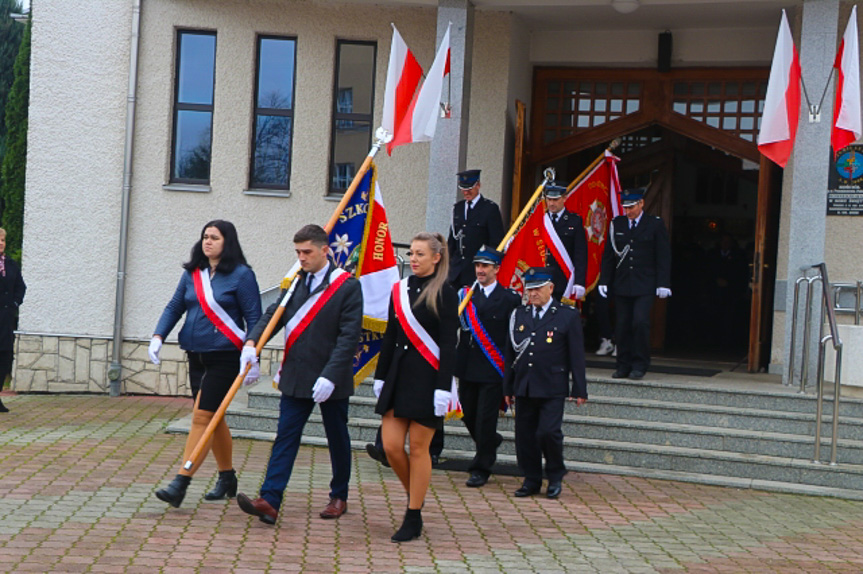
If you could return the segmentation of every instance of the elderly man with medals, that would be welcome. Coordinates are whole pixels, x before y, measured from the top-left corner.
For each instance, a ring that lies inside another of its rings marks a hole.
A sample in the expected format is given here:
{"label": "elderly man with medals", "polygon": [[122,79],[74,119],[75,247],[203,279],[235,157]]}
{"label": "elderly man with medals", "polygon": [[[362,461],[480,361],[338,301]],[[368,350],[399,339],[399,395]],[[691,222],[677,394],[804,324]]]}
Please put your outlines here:
{"label": "elderly man with medals", "polygon": [[517,497],[533,496],[541,491],[543,475],[542,459],[545,458],[545,473],[548,479],[547,498],[558,498],[562,492],[562,477],[567,473],[564,463],[562,425],[565,402],[574,400],[578,406],[585,404],[588,398],[586,385],[583,337],[580,313],[576,308],[562,305],[552,297],[553,279],[551,270],[547,268],[530,268],[524,276],[529,303],[514,310],[510,318],[504,390],[506,404],[515,406],[515,432],[517,460],[524,477],[523,485],[513,493]]}
{"label": "elderly man with medals", "polygon": [[552,270],[554,287],[553,294],[554,299],[570,302],[584,299],[587,270],[587,245],[583,221],[579,215],[566,209],[565,205],[566,187],[551,184],[545,186],[544,193],[547,210],[543,222],[543,233],[547,240],[545,265]]}
{"label": "elderly man with medals", "polygon": [[667,230],[661,218],[644,214],[644,188],[626,190],[621,196],[621,204],[625,214],[614,218],[609,229],[609,244],[603,254],[598,291],[602,297],[607,297],[610,286],[615,298],[616,322],[617,363],[613,378],[643,379],[650,363],[650,315],[654,297],[665,298],[671,296],[670,282],[671,252]]}
{"label": "elderly man with medals", "polygon": [[[460,318],[462,329],[457,350],[456,375],[459,379],[459,395],[463,411],[463,421],[476,445],[476,453],[469,467],[470,476],[466,482],[467,487],[481,487],[487,482],[496,459],[496,452],[503,439],[497,432],[497,420],[503,397],[504,356],[509,318],[513,310],[520,305],[521,299],[518,294],[498,284],[496,276],[504,254],[485,245],[473,258],[476,280],[473,294]],[[463,300],[469,288],[464,288],[460,294]]]}

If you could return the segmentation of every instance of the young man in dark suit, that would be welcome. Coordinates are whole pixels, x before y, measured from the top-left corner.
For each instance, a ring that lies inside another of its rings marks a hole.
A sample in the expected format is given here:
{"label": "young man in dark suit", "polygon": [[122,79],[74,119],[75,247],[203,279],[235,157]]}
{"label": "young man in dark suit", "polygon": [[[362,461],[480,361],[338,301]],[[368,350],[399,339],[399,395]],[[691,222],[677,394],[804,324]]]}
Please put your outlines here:
{"label": "young man in dark suit", "polygon": [[561,428],[566,400],[575,400],[578,406],[585,404],[587,399],[583,337],[580,313],[576,308],[562,305],[552,297],[553,286],[551,269],[543,268],[530,268],[524,276],[529,303],[513,311],[509,326],[509,343],[507,347],[507,366],[504,378],[504,391],[506,403],[515,407],[517,461],[525,479],[522,485],[514,494],[517,498],[539,494],[542,485],[543,471],[542,458],[545,457],[545,472],[548,478],[547,498],[557,498],[561,495],[563,477],[566,473],[563,456],[563,436]]}
{"label": "young man in dark suit", "polygon": [[615,297],[616,323],[617,365],[612,378],[642,379],[650,364],[650,315],[654,297],[665,298],[671,296],[671,251],[667,230],[661,218],[644,214],[644,188],[626,190],[621,197],[621,204],[625,214],[614,218],[609,229],[609,239],[604,250],[598,292],[603,297],[607,297],[610,286]]}
{"label": "young man in dark suit", "polygon": [[455,203],[453,208],[452,223],[447,243],[450,260],[449,282],[457,290],[465,286],[470,286],[474,280],[473,257],[484,244],[496,248],[504,236],[503,220],[497,203],[480,195],[480,170],[467,170],[457,174],[459,187],[464,199]]}
{"label": "young man in dark suit", "polygon": [[255,346],[280,303],[288,296],[285,311],[273,334],[285,327],[287,332],[285,355],[278,377],[278,386],[282,394],[277,434],[259,498],[252,499],[242,493],[237,494],[238,504],[244,512],[258,517],[267,524],[275,523],[298,450],[303,429],[315,405],[319,404],[329,447],[333,473],[329,502],[319,515],[323,518],[339,518],[347,509],[348,486],[351,469],[351,445],[347,426],[349,397],[353,394],[353,360],[360,338],[362,323],[363,299],[359,281],[329,261],[329,239],[324,229],[316,225],[306,225],[294,237],[295,249],[302,269],[289,290],[281,293],[279,301],[270,306],[248,335],[241,358],[241,369],[245,369],[246,363],[256,361]]}
{"label": "young man in dark suit", "polygon": [[521,296],[497,283],[497,274],[504,254],[489,247],[483,247],[473,258],[477,284],[467,307],[460,317],[462,326],[457,353],[456,375],[459,379],[459,396],[463,411],[463,421],[476,445],[476,454],[468,469],[471,475],[466,482],[467,487],[481,487],[487,482],[496,459],[496,452],[503,439],[497,432],[498,415],[503,396],[502,384],[509,317],[514,309],[521,304]]}
{"label": "young man in dark suit", "polygon": [[[584,299],[587,270],[587,244],[582,218],[576,213],[569,211],[565,208],[566,194],[566,187],[551,184],[545,186],[544,192],[547,211],[556,232],[574,267],[574,299]],[[559,263],[551,251],[547,249],[546,256],[546,266],[552,270],[554,287],[553,296],[556,300],[561,300],[568,283],[567,273],[562,269]]]}

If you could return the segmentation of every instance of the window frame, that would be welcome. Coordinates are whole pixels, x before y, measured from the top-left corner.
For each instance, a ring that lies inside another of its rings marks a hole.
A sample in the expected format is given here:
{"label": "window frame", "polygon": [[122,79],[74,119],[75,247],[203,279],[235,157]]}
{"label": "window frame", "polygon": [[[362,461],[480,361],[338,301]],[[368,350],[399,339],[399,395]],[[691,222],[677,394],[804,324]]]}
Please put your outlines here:
{"label": "window frame", "polygon": [[[330,149],[326,197],[333,198],[341,198],[348,189],[335,189],[332,184],[336,174],[335,149],[338,121],[367,122],[369,126],[368,148],[370,149],[375,128],[374,120],[378,41],[371,40],[336,39],[335,58],[331,112]],[[371,79],[371,92],[370,113],[366,114],[338,112],[340,87],[339,82],[339,75],[341,63],[341,49],[343,45],[352,45],[369,46],[373,48]]]}
{"label": "window frame", "polygon": [[[297,53],[298,37],[268,34],[257,34],[256,39],[255,62],[255,69],[250,137],[250,150],[248,180],[248,191],[263,191],[268,195],[278,194],[290,195],[290,187],[293,163],[293,145],[295,121],[297,65],[298,58]],[[259,183],[254,181],[255,171],[257,127],[258,116],[270,116],[291,117],[290,150],[287,169],[287,177],[284,185],[280,184]],[[291,109],[275,108],[263,108],[258,106],[261,68],[261,49],[264,40],[292,41],[294,45],[293,56],[293,75],[291,81]]]}
{"label": "window frame", "polygon": [[[171,139],[171,147],[169,171],[169,184],[186,184],[196,186],[208,186],[211,180],[213,137],[213,127],[215,100],[216,62],[218,44],[217,31],[211,30],[176,28],[176,52],[174,62],[175,66],[174,75],[174,88],[172,117],[173,121]],[[182,52],[182,39],[184,35],[212,36],[214,40],[213,57],[213,95],[211,104],[189,104],[179,102],[181,60]],[[183,111],[210,112],[210,140],[209,144],[210,158],[209,168],[206,179],[186,178],[176,177],[176,171],[177,132],[179,113]]]}

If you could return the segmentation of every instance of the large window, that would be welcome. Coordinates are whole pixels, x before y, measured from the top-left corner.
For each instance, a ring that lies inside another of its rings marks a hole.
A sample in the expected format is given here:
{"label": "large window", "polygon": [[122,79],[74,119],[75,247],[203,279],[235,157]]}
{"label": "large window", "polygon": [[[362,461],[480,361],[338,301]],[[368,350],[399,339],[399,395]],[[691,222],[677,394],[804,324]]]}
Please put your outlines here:
{"label": "large window", "polygon": [[170,180],[174,182],[201,184],[209,184],[210,174],[215,59],[216,37],[214,33],[195,31],[178,31],[171,169]]}
{"label": "large window", "polygon": [[333,99],[333,112],[330,169],[330,195],[339,195],[345,192],[358,168],[368,153],[371,144],[374,100],[374,84],[376,53],[376,42],[341,41],[337,43],[335,80]]}
{"label": "large window", "polygon": [[262,36],[258,38],[254,125],[250,179],[250,187],[277,190],[288,190],[290,186],[296,52],[296,38]]}

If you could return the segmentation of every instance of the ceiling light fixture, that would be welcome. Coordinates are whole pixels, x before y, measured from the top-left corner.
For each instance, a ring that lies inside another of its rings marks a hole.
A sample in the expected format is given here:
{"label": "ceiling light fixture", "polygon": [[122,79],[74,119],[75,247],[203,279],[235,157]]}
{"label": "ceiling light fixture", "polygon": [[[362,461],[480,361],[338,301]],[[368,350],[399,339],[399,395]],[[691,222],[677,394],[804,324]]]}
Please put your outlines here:
{"label": "ceiling light fixture", "polygon": [[624,14],[632,13],[640,7],[640,0],[611,0],[611,6],[618,12]]}

